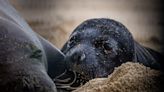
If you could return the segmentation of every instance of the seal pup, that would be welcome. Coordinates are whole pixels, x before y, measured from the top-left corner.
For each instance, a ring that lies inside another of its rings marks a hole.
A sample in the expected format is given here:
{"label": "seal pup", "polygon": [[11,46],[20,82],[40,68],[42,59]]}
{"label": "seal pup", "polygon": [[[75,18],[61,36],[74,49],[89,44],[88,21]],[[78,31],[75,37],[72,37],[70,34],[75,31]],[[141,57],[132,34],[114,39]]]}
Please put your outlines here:
{"label": "seal pup", "polygon": [[114,68],[128,61],[132,61],[141,63],[146,66],[156,69],[158,69],[162,70],[163,66],[163,64],[161,60],[162,55],[155,51],[149,48],[144,47],[139,44],[133,39],[132,35],[124,25],[114,20],[105,18],[100,18],[96,19],[90,19],[85,21],[81,24],[74,30],[70,36],[69,40],[66,42],[62,49],[62,51],[66,56],[66,62],[68,66],[70,66],[71,69],[76,71],[81,74],[88,77],[88,79],[91,79],[99,77],[106,77],[113,72]]}

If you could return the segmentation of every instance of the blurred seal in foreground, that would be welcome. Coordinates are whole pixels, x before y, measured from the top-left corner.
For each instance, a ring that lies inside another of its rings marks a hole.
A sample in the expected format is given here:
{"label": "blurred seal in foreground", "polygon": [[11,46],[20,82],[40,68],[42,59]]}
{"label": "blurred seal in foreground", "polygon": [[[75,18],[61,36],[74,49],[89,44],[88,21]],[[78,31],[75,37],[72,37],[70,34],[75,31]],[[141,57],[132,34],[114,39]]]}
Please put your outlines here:
{"label": "blurred seal in foreground", "polygon": [[64,54],[61,53],[57,48],[40,36],[33,31],[22,17],[20,17],[16,10],[12,7],[8,1],[9,0],[0,0],[0,91],[3,92],[57,92],[56,87],[51,78],[53,78],[65,71],[65,63],[63,62],[64,58]]}
{"label": "blurred seal in foreground", "polygon": [[33,41],[30,36],[24,32],[21,28],[12,22],[4,19],[0,18],[0,91],[3,92],[56,92],[56,88],[55,85],[48,75],[46,69],[46,62],[44,56],[43,57],[44,54],[41,48],[42,47],[37,46],[34,39]]}

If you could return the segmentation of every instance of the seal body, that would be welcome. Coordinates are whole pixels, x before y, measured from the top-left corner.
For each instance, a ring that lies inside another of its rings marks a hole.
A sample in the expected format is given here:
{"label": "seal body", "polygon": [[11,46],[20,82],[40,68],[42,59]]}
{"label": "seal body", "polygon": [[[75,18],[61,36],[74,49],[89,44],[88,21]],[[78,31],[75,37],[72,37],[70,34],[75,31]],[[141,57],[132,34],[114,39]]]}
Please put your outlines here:
{"label": "seal body", "polygon": [[23,31],[23,29],[15,23],[6,19],[2,18],[0,18],[0,91],[3,92],[56,92],[56,88],[55,85],[48,75],[46,69],[46,60],[44,51],[43,53],[43,48],[36,44],[36,39],[30,39],[32,38],[30,35]]}
{"label": "seal body", "polygon": [[8,0],[0,0],[0,53],[0,91],[3,92],[56,92],[56,87],[53,80],[54,80],[57,75],[59,75],[65,71],[64,55],[63,53],[62,53],[54,46],[46,40],[34,32],[22,17],[20,17],[18,12],[11,5]]}
{"label": "seal body", "polygon": [[128,61],[132,61],[139,62],[147,66],[157,69],[161,69],[161,66],[158,60],[157,62],[155,58],[157,56],[158,58],[157,53],[154,58],[153,54],[151,54],[156,52],[152,50],[151,51],[135,42],[132,36],[132,35],[124,25],[116,21],[110,19],[102,18],[100,19],[92,19],[85,21],[74,30],[69,39],[64,46],[63,45],[62,51],[66,56],[66,60],[71,69],[76,71],[86,76],[90,79],[97,77],[105,77],[109,75],[113,71],[115,67],[119,66],[123,63],[127,62]]}

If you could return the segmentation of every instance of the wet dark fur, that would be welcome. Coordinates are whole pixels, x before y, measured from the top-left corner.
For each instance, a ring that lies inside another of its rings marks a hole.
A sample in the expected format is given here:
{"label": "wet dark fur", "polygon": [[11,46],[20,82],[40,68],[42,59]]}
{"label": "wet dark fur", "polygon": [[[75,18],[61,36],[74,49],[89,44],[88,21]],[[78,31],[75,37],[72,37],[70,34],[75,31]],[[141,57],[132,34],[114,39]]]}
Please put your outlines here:
{"label": "wet dark fur", "polygon": [[147,66],[157,69],[161,69],[161,62],[159,58],[158,52],[156,52],[150,49],[148,49],[140,45],[136,42],[134,40],[131,34],[125,26],[118,22],[110,19],[101,18],[103,19],[92,19],[85,21],[74,30],[69,39],[66,43],[62,49],[62,51],[66,56],[66,60],[71,69],[76,71],[86,76],[90,79],[97,77],[105,77],[111,73],[114,69],[115,67],[119,66],[123,63],[130,61],[139,62]]}

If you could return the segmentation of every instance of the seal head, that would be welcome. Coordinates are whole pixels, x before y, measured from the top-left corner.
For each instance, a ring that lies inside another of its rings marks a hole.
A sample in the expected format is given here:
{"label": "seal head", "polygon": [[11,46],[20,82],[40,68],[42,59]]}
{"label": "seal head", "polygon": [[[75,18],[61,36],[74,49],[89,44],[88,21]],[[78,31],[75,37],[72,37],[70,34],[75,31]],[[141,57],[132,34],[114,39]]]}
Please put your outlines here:
{"label": "seal head", "polygon": [[67,62],[71,69],[76,71],[86,76],[90,79],[97,77],[105,77],[111,73],[114,69],[116,67],[127,61],[132,61],[134,57],[134,43],[133,38],[131,34],[125,26],[120,23],[110,19],[101,18],[103,19],[92,19],[85,21],[74,30],[69,39],[62,49],[62,51],[66,56],[66,58]]}

